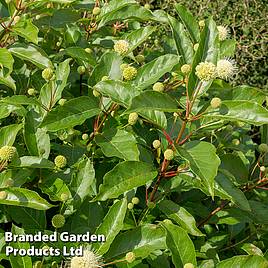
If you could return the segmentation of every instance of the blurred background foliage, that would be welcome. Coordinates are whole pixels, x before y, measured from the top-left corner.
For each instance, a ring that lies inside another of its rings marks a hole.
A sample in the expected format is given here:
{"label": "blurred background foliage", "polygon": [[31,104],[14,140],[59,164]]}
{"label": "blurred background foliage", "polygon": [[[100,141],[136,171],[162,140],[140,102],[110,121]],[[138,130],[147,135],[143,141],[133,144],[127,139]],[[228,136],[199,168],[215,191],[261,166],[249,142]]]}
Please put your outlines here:
{"label": "blurred background foliage", "polygon": [[[246,84],[264,89],[264,90],[268,91],[268,62],[267,58],[268,46],[268,0],[150,0],[141,0],[140,4],[150,4],[152,10],[158,9],[162,9],[174,15],[176,14],[174,7],[174,3],[180,3],[186,7],[200,20],[213,15],[214,19],[220,24],[228,25],[230,29],[230,34],[237,40],[237,47],[235,57],[239,67],[239,73],[234,83],[237,84]],[[159,31],[159,35],[157,38],[161,39],[161,32]]]}

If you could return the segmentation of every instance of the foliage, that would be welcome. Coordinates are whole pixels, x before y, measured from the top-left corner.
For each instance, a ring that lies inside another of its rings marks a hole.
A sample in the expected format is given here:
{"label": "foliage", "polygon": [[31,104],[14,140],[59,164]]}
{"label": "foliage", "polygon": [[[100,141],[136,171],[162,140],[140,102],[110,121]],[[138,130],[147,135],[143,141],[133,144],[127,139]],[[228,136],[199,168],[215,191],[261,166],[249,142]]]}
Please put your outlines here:
{"label": "foliage", "polygon": [[[238,71],[233,61],[224,57],[232,57],[235,52],[235,42],[230,36],[224,41],[226,27],[221,27],[210,17],[201,23],[184,6],[176,4],[173,12],[168,13],[161,9],[152,11],[133,0],[96,1],[92,0],[10,1],[1,0],[0,57],[0,159],[1,267],[25,268],[36,267],[103,267],[180,267],[220,268],[268,267],[268,228],[267,164],[267,134],[268,112],[265,105],[266,95],[259,89],[245,85],[233,86],[229,83]],[[73,242],[34,243],[36,249],[59,248],[83,245],[85,249],[84,257],[51,256],[47,257],[4,255],[7,245],[29,249],[32,243],[5,242],[4,231],[11,231],[15,234],[53,233],[55,230],[60,233],[64,231],[76,234],[90,233],[105,236],[107,241],[95,243]],[[153,36],[164,32],[163,45],[152,45]]]}

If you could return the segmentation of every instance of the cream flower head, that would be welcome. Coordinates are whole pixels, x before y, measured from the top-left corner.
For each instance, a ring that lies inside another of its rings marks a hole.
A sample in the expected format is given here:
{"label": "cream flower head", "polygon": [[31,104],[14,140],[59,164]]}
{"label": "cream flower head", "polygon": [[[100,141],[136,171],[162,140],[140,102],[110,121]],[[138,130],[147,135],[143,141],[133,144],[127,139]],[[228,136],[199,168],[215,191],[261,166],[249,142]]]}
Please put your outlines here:
{"label": "cream flower head", "polygon": [[235,61],[231,59],[222,59],[217,62],[216,71],[218,77],[226,80],[232,78],[237,71],[238,69],[235,64]]}
{"label": "cream flower head", "polygon": [[196,74],[198,78],[202,81],[208,81],[214,78],[215,78],[216,74],[216,67],[213,63],[205,61],[206,62],[202,62],[197,65],[195,70],[196,70],[195,74]]}
{"label": "cream flower head", "polygon": [[125,40],[120,40],[116,42],[114,46],[114,50],[118,53],[121,54],[126,54],[128,52],[129,48],[129,43]]}
{"label": "cream flower head", "polygon": [[93,251],[89,250],[84,250],[84,252],[83,256],[78,257],[78,256],[71,258],[70,265],[69,267],[72,268],[97,268],[101,267],[101,257],[94,253]]}
{"label": "cream flower head", "polygon": [[217,26],[217,27],[219,34],[219,40],[222,41],[223,41],[228,37],[229,31],[227,26],[225,26],[219,25],[221,26]]}

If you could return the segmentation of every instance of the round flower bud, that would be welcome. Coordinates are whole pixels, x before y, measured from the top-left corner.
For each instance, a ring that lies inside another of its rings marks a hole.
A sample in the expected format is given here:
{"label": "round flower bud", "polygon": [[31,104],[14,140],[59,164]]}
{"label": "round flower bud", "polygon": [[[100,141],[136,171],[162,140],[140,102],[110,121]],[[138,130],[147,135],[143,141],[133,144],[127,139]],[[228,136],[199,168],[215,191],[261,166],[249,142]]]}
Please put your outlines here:
{"label": "round flower bud", "polygon": [[37,261],[33,264],[33,268],[42,268],[43,264],[42,266],[42,261]]}
{"label": "round flower bud", "polygon": [[128,81],[132,80],[136,77],[137,73],[137,69],[134,67],[130,66],[126,68],[123,71],[123,78]]}
{"label": "round flower bud", "polygon": [[67,159],[62,155],[58,155],[54,160],[54,162],[56,166],[56,167],[60,168],[64,168],[65,167],[67,163]]}
{"label": "round flower bud", "polygon": [[240,143],[239,139],[233,139],[232,142],[233,145],[238,146]]}
{"label": "round flower bud", "polygon": [[8,187],[12,187],[14,184],[14,180],[12,178],[8,178],[5,182],[5,185]]}
{"label": "round flower bud", "polygon": [[56,42],[56,46],[59,47],[61,46],[61,42],[57,41],[59,42]]}
{"label": "round flower bud", "polygon": [[130,263],[134,262],[136,258],[134,253],[132,252],[128,252],[125,257],[126,261],[129,263]]}
{"label": "round flower bud", "polygon": [[232,131],[233,130],[233,126],[229,124],[226,126],[226,130],[228,131]]}
{"label": "round flower bud", "polygon": [[36,95],[35,94],[36,92],[34,88],[29,88],[27,92],[30,96]]}
{"label": "round flower bud", "polygon": [[101,8],[99,7],[94,7],[92,13],[95,17],[96,16],[100,14],[101,12]]}
{"label": "round flower bud", "polygon": [[60,214],[55,214],[57,215],[54,215],[52,219],[52,223],[53,227],[58,228],[60,228],[64,226],[65,222],[65,218],[64,216]]}
{"label": "round flower bud", "polygon": [[120,65],[120,70],[122,71],[129,66],[128,64],[124,63]]}
{"label": "round flower bud", "polygon": [[219,39],[220,41],[224,41],[228,36],[228,28],[225,26],[217,26],[217,27],[219,34]]}
{"label": "round flower bud", "polygon": [[136,59],[138,63],[142,63],[146,60],[145,59],[144,55],[140,54],[136,56]]}
{"label": "round flower bud", "polygon": [[206,27],[205,26],[205,20],[200,20],[199,23],[198,23],[200,28]]}
{"label": "round flower bud", "polygon": [[116,42],[114,46],[114,50],[118,53],[122,55],[124,54],[128,54],[127,53],[129,49],[129,43],[125,40],[120,40]]}
{"label": "round flower bud", "polygon": [[45,68],[42,72],[42,76],[45,80],[49,81],[53,79],[54,74],[52,69],[50,68]]}
{"label": "round flower bud", "polygon": [[195,52],[197,51],[199,47],[199,43],[194,44],[194,47],[193,48]]}
{"label": "round flower bud", "polygon": [[237,68],[235,64],[235,61],[230,59],[222,59],[224,60],[219,60],[217,63],[216,69],[216,73],[219,78],[227,80],[228,79],[232,78],[235,73],[237,72]]}
{"label": "round flower bud", "polygon": [[261,166],[260,169],[261,172],[265,172],[266,169],[265,166]]}
{"label": "round flower bud", "polygon": [[196,71],[195,73],[200,80],[203,81],[208,81],[214,78],[215,78],[216,70],[216,66],[212,63],[205,61],[207,62],[202,62],[197,65],[196,67]]}
{"label": "round flower bud", "polygon": [[58,103],[60,106],[63,106],[67,100],[62,98],[62,99],[59,100]]}
{"label": "round flower bud", "polygon": [[18,23],[20,19],[20,16],[15,16],[13,20],[15,25],[17,23]]}
{"label": "round flower bud", "polygon": [[133,125],[137,122],[138,118],[138,114],[135,112],[131,113],[130,112],[128,119],[128,121],[129,125]]}
{"label": "round flower bud", "polygon": [[174,157],[174,153],[172,149],[167,149],[164,153],[164,158],[167,160],[172,160]]}
{"label": "round flower bud", "polygon": [[0,148],[0,160],[9,161],[11,161],[15,155],[16,153],[17,152],[15,147],[11,146],[4,146]]}
{"label": "round flower bud", "polygon": [[99,91],[94,88],[92,92],[93,96],[98,97],[100,97],[101,93],[100,95]]}
{"label": "round flower bud", "polygon": [[40,15],[36,15],[35,18],[37,20],[38,20],[42,17]]}
{"label": "round flower bud", "polygon": [[184,74],[189,74],[191,70],[191,65],[187,64],[185,64],[181,66],[181,72]]}
{"label": "round flower bud", "polygon": [[7,196],[7,192],[5,191],[0,191],[0,200],[5,200]]}
{"label": "round flower bud", "polygon": [[154,140],[152,144],[153,146],[153,148],[157,149],[161,146],[161,142],[158,140]]}
{"label": "round flower bud", "polygon": [[151,209],[155,208],[155,203],[153,202],[148,202],[147,205],[149,209]]}
{"label": "round flower bud", "polygon": [[148,9],[149,11],[151,9],[151,5],[148,3],[147,2],[144,6],[144,8]]}
{"label": "round flower bud", "polygon": [[104,81],[109,80],[109,76],[103,76],[101,80],[102,81]]}
{"label": "round flower bud", "polygon": [[83,66],[79,66],[77,69],[78,74],[82,75],[85,74],[86,70],[87,69]]}
{"label": "round flower bud", "polygon": [[135,205],[139,204],[140,201],[138,197],[133,197],[131,202]]}
{"label": "round flower bud", "polygon": [[65,202],[66,201],[69,199],[69,194],[67,193],[62,193],[60,197],[61,200]]}
{"label": "round flower bud", "polygon": [[127,207],[128,207],[129,210],[132,210],[134,207],[133,203],[128,203]]}
{"label": "round flower bud", "polygon": [[263,143],[258,146],[258,150],[262,153],[268,153],[268,145],[264,143]]}
{"label": "round flower bud", "polygon": [[46,9],[48,9],[52,8],[52,4],[50,3],[48,3],[46,7],[48,8]]}
{"label": "round flower bud", "polygon": [[164,91],[164,87],[163,83],[159,82],[158,82],[153,85],[153,89],[154,91],[163,92]]}
{"label": "round flower bud", "polygon": [[214,109],[215,109],[220,107],[222,102],[220,98],[216,97],[212,99],[210,103],[211,107]]}
{"label": "round flower bud", "polygon": [[184,268],[195,268],[194,264],[190,263],[186,263],[183,267]]}
{"label": "round flower bud", "polygon": [[82,140],[87,140],[89,136],[87,135],[89,134],[84,133],[82,136]]}
{"label": "round flower bud", "polygon": [[75,256],[71,258],[70,264],[70,268],[93,268],[102,267],[101,262],[101,257],[92,251],[88,250],[84,250],[83,255],[84,256]]}
{"label": "round flower bud", "polygon": [[86,52],[90,54],[93,52],[91,48],[85,48],[85,52]]}

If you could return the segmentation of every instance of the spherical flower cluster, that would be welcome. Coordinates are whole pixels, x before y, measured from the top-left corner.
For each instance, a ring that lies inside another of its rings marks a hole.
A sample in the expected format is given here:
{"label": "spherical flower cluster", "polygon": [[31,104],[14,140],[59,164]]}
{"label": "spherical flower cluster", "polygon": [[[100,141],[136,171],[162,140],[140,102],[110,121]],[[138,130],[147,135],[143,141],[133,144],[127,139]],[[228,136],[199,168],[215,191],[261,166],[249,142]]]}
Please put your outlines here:
{"label": "spherical flower cluster", "polygon": [[136,77],[137,73],[137,69],[136,68],[132,66],[130,66],[126,67],[123,71],[123,78],[128,81],[132,80]]}
{"label": "spherical flower cluster", "polygon": [[86,53],[90,53],[89,54],[93,52],[91,48],[86,48],[84,49]]}
{"label": "spherical flower cluster", "polygon": [[69,199],[69,194],[67,193],[62,193],[60,197],[61,200],[65,202],[66,201]]}
{"label": "spherical flower cluster", "polygon": [[9,161],[11,161],[15,155],[16,153],[16,148],[12,146],[4,146],[0,148],[0,160]]}
{"label": "spherical flower cluster", "polygon": [[132,210],[134,208],[134,204],[131,202],[130,204],[129,202],[127,206],[129,210]]}
{"label": "spherical flower cluster", "polygon": [[228,36],[228,34],[229,32],[227,27],[225,26],[217,26],[217,27],[219,34],[219,39],[220,41],[224,41]]}
{"label": "spherical flower cluster", "polygon": [[205,20],[200,20],[199,23],[198,23],[200,28],[206,27],[205,26]]}
{"label": "spherical flower cluster", "polygon": [[36,94],[36,92],[34,88],[29,88],[27,92],[30,96],[32,96]]}
{"label": "spherical flower cluster", "polygon": [[140,201],[138,197],[133,197],[131,201],[134,205],[140,204],[139,203]]}
{"label": "spherical flower cluster", "polygon": [[82,140],[87,140],[89,136],[87,135],[89,134],[85,133],[83,134],[82,135]]}
{"label": "spherical flower cluster", "polygon": [[7,192],[5,191],[0,191],[0,200],[5,200],[7,196]]}
{"label": "spherical flower cluster", "polygon": [[138,63],[142,63],[146,60],[145,59],[144,55],[140,54],[136,56],[136,59]]}
{"label": "spherical flower cluster", "polygon": [[164,91],[164,87],[163,83],[159,82],[158,82],[153,85],[153,89],[154,91],[163,92]]}
{"label": "spherical flower cluster", "polygon": [[64,168],[65,167],[67,163],[67,159],[62,155],[58,155],[54,160],[54,162],[56,166],[56,167],[60,168]]}
{"label": "spherical flower cluster", "polygon": [[185,64],[181,66],[181,72],[184,74],[189,74],[191,70],[191,65],[187,64]]}
{"label": "spherical flower cluster", "polygon": [[197,51],[199,47],[199,43],[195,43],[197,44],[194,44],[193,48],[195,52]]}
{"label": "spherical flower cluster", "polygon": [[114,46],[114,50],[118,53],[122,55],[127,53],[129,49],[129,43],[125,40],[120,40],[116,42]]}
{"label": "spherical flower cluster", "polygon": [[213,97],[210,103],[211,107],[214,109],[219,108],[220,107],[222,102],[220,98],[216,97],[214,99]]}
{"label": "spherical flower cluster", "polygon": [[79,66],[77,69],[78,74],[82,75],[85,74],[86,70],[87,69],[83,66]]}
{"label": "spherical flower cluster", "polygon": [[268,153],[268,145],[264,143],[263,143],[258,146],[258,150],[262,153]]}
{"label": "spherical flower cluster", "polygon": [[53,79],[54,75],[54,73],[52,69],[50,68],[45,68],[42,72],[42,76],[45,80],[49,81]]}
{"label": "spherical flower cluster", "polygon": [[230,59],[222,59],[217,62],[216,71],[217,76],[222,79],[226,79],[226,80],[230,78],[237,72],[237,68],[235,64],[235,61]]}
{"label": "spherical flower cluster", "polygon": [[52,219],[52,223],[53,227],[58,228],[60,228],[64,226],[65,222],[65,218],[64,216],[60,214],[55,214],[57,215],[54,215]]}
{"label": "spherical flower cluster", "polygon": [[58,102],[60,106],[63,106],[67,100],[62,98],[62,100],[61,98]]}
{"label": "spherical flower cluster", "polygon": [[92,14],[96,16],[100,14],[101,12],[101,8],[99,7],[94,7],[92,13]]}
{"label": "spherical flower cluster", "polygon": [[216,72],[216,67],[213,63],[205,61],[200,63],[196,66],[196,71],[195,73],[200,80],[203,81],[208,81],[214,78],[215,78]]}
{"label": "spherical flower cluster", "polygon": [[261,166],[260,169],[261,172],[265,172],[266,169],[265,166]]}
{"label": "spherical flower cluster", "polygon": [[72,258],[70,262],[70,268],[97,268],[101,267],[101,257],[96,254],[92,251],[88,250],[84,250],[84,252],[83,256],[79,257],[77,256]]}
{"label": "spherical flower cluster", "polygon": [[122,71],[129,66],[128,64],[124,63],[120,65],[120,70]]}
{"label": "spherical flower cluster", "polygon": [[170,161],[171,160],[174,158],[174,153],[172,149],[167,149],[164,153],[164,157],[165,159]]}
{"label": "spherical flower cluster", "polygon": [[136,257],[134,253],[132,252],[128,252],[125,257],[126,261],[129,263],[131,263],[135,261]]}
{"label": "spherical flower cluster", "polygon": [[161,145],[161,144],[160,140],[154,140],[152,144],[153,146],[153,148],[158,149]]}
{"label": "spherical flower cluster", "polygon": [[138,118],[138,114],[135,112],[131,113],[130,112],[128,119],[128,121],[129,125],[133,125],[137,122]]}

